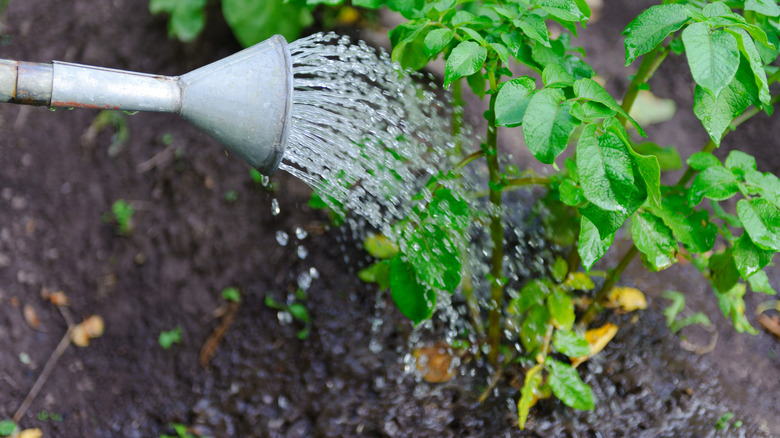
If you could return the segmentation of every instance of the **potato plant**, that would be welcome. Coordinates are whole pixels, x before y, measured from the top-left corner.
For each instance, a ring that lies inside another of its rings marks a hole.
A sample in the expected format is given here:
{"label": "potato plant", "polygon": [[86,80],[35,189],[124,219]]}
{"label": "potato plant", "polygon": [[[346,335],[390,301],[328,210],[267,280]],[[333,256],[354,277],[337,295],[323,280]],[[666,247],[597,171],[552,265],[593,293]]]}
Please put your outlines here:
{"label": "potato plant", "polygon": [[[587,327],[619,289],[615,285],[630,262],[638,255],[649,271],[661,271],[683,259],[691,261],[710,282],[719,306],[738,332],[757,333],[744,316],[746,292],[775,294],[764,271],[780,247],[780,180],[775,175],[758,171],[755,157],[733,149],[723,163],[713,154],[723,137],[760,111],[770,115],[778,98],[769,88],[780,79],[780,69],[773,65],[780,51],[780,8],[775,0],[667,0],[640,13],[624,30],[625,66],[639,62],[624,96],[612,96],[601,84],[575,39],[592,14],[586,0],[352,0],[352,6],[374,9],[386,7],[407,19],[389,32],[393,60],[414,71],[442,56],[445,61],[444,84],[459,102],[463,85],[488,102],[484,140],[479,150],[461,157],[454,168],[442,168],[415,198],[411,215],[394,226],[394,236],[373,236],[364,243],[377,262],[360,272],[360,278],[388,290],[401,312],[417,324],[431,317],[436,305],[437,292],[463,292],[493,369],[516,363],[524,364],[525,376],[518,403],[519,425],[523,429],[529,411],[538,399],[553,396],[575,409],[592,409],[595,403],[590,389],[581,379],[575,367],[604,347],[618,329],[610,323],[587,331]],[[675,184],[662,184],[661,174],[681,161],[676,150],[661,148],[647,139],[643,128],[629,115],[640,90],[646,90],[658,67],[670,56],[685,56],[695,85],[693,111],[711,139],[686,160],[687,169]],[[540,201],[556,231],[554,236],[570,253],[555,260],[545,277],[531,280],[508,278],[505,273],[506,192],[528,186],[541,186],[548,192]],[[344,0],[300,0],[266,2],[262,0],[222,0],[223,14],[241,43],[248,46],[278,32],[292,39],[312,19],[307,7],[344,4]],[[473,227],[483,227],[491,239],[487,319],[482,324],[467,266],[467,245]],[[201,0],[151,0],[151,12],[169,12],[171,34],[191,41],[203,27]],[[498,127],[514,128],[511,135],[521,135],[534,158],[553,169],[547,176],[516,170],[498,148]],[[591,270],[610,248],[620,229],[634,242],[614,267],[598,273]],[[462,171],[480,160],[489,169],[485,193],[471,193],[460,185]],[[502,348],[503,333],[509,330],[523,348]],[[507,283],[526,281],[518,294],[507,295]],[[531,73],[517,77],[507,67],[515,62]],[[456,135],[463,123],[456,111],[452,129]],[[475,201],[484,194],[489,199],[490,209]],[[312,206],[326,207],[315,192]],[[682,295],[669,295],[679,309]],[[677,323],[676,313],[669,311],[670,324]],[[588,303],[581,310],[574,303]]]}
{"label": "potato plant", "polygon": [[[476,95],[489,99],[485,143],[451,171],[445,169],[425,187],[411,216],[398,225],[397,241],[381,243],[375,237],[367,241],[369,252],[382,259],[360,275],[389,289],[401,312],[417,323],[432,316],[438,291],[469,293],[463,266],[468,253],[460,250],[472,226],[485,226],[492,240],[489,278],[491,299],[484,342],[489,346],[487,357],[495,368],[524,357],[527,367],[518,407],[520,428],[537,399],[553,395],[575,409],[593,409],[591,389],[580,379],[575,367],[602,347],[613,327],[584,331],[604,305],[628,264],[638,255],[649,271],[664,270],[684,258],[692,261],[710,281],[719,306],[738,332],[757,333],[744,316],[746,291],[774,294],[764,270],[780,247],[780,181],[774,174],[758,172],[755,157],[734,149],[723,163],[712,154],[726,134],[760,111],[771,114],[778,97],[769,91],[780,75],[772,62],[777,59],[780,9],[774,0],[716,1],[667,1],[643,11],[625,28],[625,66],[640,62],[627,90],[619,101],[605,90],[575,43],[579,27],[586,24],[591,12],[585,0],[375,0],[368,7],[386,6],[408,19],[390,32],[393,59],[409,69],[420,69],[441,55],[445,61],[444,85],[453,87],[456,98],[463,79]],[[696,84],[693,109],[711,140],[686,160],[688,168],[675,185],[660,183],[671,152],[643,139],[645,131],[629,114],[640,90],[648,89],[651,77],[670,54],[685,56]],[[527,185],[542,185],[549,191],[541,201],[557,216],[558,235],[571,235],[568,258],[558,258],[546,277],[528,281],[516,297],[507,297],[504,271],[505,192]],[[498,147],[498,126],[514,127],[536,159],[554,168],[550,176],[518,173],[505,164]],[[473,204],[474,195],[457,189],[458,172],[476,160],[484,160],[489,170],[488,195],[492,208],[480,212]],[[604,256],[622,227],[634,244],[596,286],[590,269]],[[501,350],[502,332],[513,329],[522,346],[522,351]],[[506,66],[517,62],[536,74],[516,77]],[[591,303],[583,312],[574,306],[585,298]],[[569,148],[569,159],[558,158]]]}

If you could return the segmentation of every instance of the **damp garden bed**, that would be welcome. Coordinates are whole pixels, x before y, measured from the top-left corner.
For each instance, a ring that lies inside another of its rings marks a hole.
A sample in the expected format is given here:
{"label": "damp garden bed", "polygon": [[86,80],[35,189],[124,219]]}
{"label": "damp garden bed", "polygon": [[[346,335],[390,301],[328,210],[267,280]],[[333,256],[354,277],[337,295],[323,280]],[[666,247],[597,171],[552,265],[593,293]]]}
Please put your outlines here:
{"label": "damp garden bed", "polygon": [[[189,425],[193,434],[224,436],[770,436],[780,434],[773,395],[780,389],[776,341],[764,332],[754,337],[735,334],[722,318],[709,289],[692,266],[679,266],[659,274],[642,274],[636,261],[629,269],[627,282],[647,292],[649,308],[632,321],[633,315],[608,316],[621,329],[602,354],[582,364],[582,377],[593,386],[598,404],[593,412],[574,411],[553,400],[539,402],[522,433],[516,427],[518,390],[504,383],[482,404],[474,403],[490,376],[466,373],[446,383],[430,384],[405,373],[412,325],[395,309],[391,298],[356,280],[356,270],[368,262],[354,240],[328,227],[329,217],[308,207],[309,189],[294,178],[279,174],[271,180],[279,189],[272,193],[253,180],[246,167],[174,117],[140,114],[124,117],[129,136],[115,157],[107,153],[114,129],[86,137],[96,113],[3,106],[0,151],[0,298],[1,310],[0,356],[1,418],[11,418],[66,329],[60,314],[40,296],[42,288],[66,291],[77,318],[98,314],[106,321],[106,333],[85,349],[68,348],[21,423],[25,427],[40,427],[46,436],[156,436],[175,433],[169,423]],[[5,13],[3,58],[45,61],[56,59],[176,75],[239,50],[225,25],[210,18],[203,37],[188,46],[166,39],[165,21],[146,15],[144,1],[103,4],[77,0],[68,5],[11,3]],[[701,357],[680,348],[678,339],[665,327],[663,290],[686,287],[689,307],[706,312],[720,329],[715,351]],[[243,297],[233,322],[206,370],[198,362],[202,344],[221,322],[214,309],[226,308],[220,290],[239,287]],[[612,41],[642,5],[629,5],[602,19],[601,32],[583,40],[589,53],[623,53]],[[269,295],[280,301],[316,272],[303,302],[311,318],[311,333],[301,341],[297,336],[306,324],[288,320],[265,302]],[[651,128],[662,142],[697,145],[707,141],[697,119],[681,110],[675,119]],[[100,218],[120,198],[135,206],[133,234],[124,237]],[[745,125],[756,156],[776,128],[758,117]],[[691,83],[673,83],[666,89],[652,88],[657,95],[679,99],[679,108],[691,107]],[[159,334],[180,325],[183,342],[166,351],[158,343]],[[34,307],[41,324],[36,331],[21,316],[25,304]],[[659,74],[682,77],[684,59],[668,63]],[[290,236],[285,247],[277,242],[278,230]],[[780,169],[770,156],[761,170]],[[477,126],[482,111],[466,115]],[[281,214],[273,215],[275,198]],[[770,269],[773,285],[778,276]]]}

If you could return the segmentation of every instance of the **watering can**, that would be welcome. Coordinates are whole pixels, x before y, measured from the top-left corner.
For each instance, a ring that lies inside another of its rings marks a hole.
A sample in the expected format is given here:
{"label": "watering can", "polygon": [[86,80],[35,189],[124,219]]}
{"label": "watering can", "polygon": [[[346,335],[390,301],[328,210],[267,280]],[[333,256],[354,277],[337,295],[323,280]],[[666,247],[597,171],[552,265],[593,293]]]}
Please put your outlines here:
{"label": "watering can", "polygon": [[166,76],[140,73],[55,61],[49,64],[4,60],[0,59],[0,102],[46,106],[57,108],[85,108],[176,113],[203,131],[265,175],[270,175],[277,169],[284,153],[290,127],[293,85],[292,63],[285,39],[279,34],[265,41],[225,58],[180,76]]}

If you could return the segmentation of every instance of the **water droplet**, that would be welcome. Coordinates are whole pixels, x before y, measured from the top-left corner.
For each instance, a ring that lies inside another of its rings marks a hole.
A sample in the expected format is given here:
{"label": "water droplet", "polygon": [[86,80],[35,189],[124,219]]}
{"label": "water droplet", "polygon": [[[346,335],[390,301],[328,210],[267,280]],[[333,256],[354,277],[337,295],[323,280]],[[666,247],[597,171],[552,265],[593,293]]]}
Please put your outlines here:
{"label": "water droplet", "polygon": [[308,235],[308,233],[301,227],[296,227],[295,233],[297,238],[300,240],[301,240],[305,239]]}
{"label": "water droplet", "polygon": [[273,198],[271,202],[271,212],[273,216],[277,216],[280,212],[280,207],[277,199]]}
{"label": "water droplet", "polygon": [[303,246],[298,246],[297,250],[297,254],[300,259],[306,259],[306,258],[308,255],[308,250]]}
{"label": "water droplet", "polygon": [[289,240],[289,237],[287,233],[283,231],[280,230],[276,232],[276,239],[280,246],[286,246]]}

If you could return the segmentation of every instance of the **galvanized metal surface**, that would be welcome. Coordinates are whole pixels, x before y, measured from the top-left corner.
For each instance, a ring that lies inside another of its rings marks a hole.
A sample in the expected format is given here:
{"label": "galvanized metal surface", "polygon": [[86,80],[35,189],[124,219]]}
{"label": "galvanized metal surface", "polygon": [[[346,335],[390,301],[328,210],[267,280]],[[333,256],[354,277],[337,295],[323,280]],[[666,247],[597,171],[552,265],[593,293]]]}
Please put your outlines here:
{"label": "galvanized metal surface", "polygon": [[86,108],[177,113],[264,174],[270,175],[277,169],[284,153],[291,122],[293,82],[292,63],[285,39],[278,35],[228,57],[178,77],[173,77],[140,73],[54,61],[52,64],[43,64],[0,60],[0,101],[4,102],[74,108]]}
{"label": "galvanized metal surface", "polygon": [[180,99],[180,89],[177,77],[147,74],[53,61],[53,80],[51,102],[52,107],[71,107],[105,109],[178,113]]}

